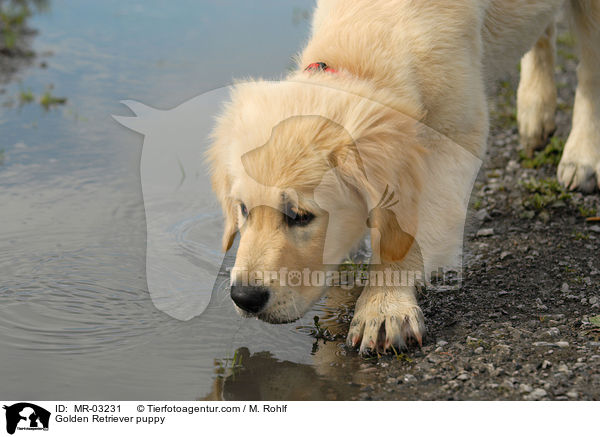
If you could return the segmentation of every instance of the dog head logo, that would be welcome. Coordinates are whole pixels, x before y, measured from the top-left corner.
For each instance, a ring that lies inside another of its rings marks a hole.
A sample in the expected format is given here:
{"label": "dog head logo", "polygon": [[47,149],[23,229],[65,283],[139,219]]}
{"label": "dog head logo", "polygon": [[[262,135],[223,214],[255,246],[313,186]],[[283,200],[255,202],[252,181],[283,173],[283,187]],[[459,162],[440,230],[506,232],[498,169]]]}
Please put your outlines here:
{"label": "dog head logo", "polygon": [[34,404],[21,402],[23,403],[17,403],[10,406],[4,406],[6,418],[6,429],[9,434],[14,434],[16,430],[48,430],[51,413],[45,409]]}
{"label": "dog head logo", "polygon": [[135,101],[122,101],[136,116],[113,116],[122,125],[144,136],[140,162],[140,175],[146,221],[146,276],[149,293],[154,305],[160,310],[179,320],[188,320],[202,313],[208,305],[223,258],[220,248],[220,238],[214,231],[221,221],[221,213],[211,188],[208,169],[204,162],[203,152],[207,147],[209,134],[215,112],[227,95],[228,88],[216,90],[188,101],[170,110],[155,109]]}

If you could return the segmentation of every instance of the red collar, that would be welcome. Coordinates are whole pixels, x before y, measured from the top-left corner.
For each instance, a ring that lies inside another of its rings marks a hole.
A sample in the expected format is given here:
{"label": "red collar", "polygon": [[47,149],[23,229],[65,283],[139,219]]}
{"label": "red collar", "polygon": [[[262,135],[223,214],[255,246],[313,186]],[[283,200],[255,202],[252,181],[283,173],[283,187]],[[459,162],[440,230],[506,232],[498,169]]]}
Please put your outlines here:
{"label": "red collar", "polygon": [[339,72],[335,69],[330,67],[326,64],[323,62],[315,62],[317,63],[312,63],[306,67],[304,71],[312,72],[319,71],[323,71],[336,74]]}

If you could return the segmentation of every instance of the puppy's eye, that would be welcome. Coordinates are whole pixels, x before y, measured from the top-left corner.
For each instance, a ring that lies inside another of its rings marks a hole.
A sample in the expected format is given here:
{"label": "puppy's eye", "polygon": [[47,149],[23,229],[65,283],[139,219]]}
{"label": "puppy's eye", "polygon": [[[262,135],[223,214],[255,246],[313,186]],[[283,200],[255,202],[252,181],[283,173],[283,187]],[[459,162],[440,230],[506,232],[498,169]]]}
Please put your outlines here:
{"label": "puppy's eye", "polygon": [[284,218],[288,226],[306,226],[316,217],[310,212],[293,207],[287,207],[284,214]]}
{"label": "puppy's eye", "polygon": [[246,218],[248,215],[248,210],[245,204],[244,203],[240,203],[240,209],[242,216]]}

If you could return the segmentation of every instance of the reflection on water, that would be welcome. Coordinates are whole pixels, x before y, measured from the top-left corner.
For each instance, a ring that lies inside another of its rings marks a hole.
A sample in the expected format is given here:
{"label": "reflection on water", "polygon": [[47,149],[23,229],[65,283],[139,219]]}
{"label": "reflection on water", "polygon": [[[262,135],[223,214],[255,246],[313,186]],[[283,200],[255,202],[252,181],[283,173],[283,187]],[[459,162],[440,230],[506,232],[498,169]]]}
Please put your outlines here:
{"label": "reflection on water", "polygon": [[[300,364],[288,361],[277,360],[270,352],[262,352],[251,354],[247,348],[242,348],[237,351],[237,356],[241,364],[230,369],[218,368],[220,373],[215,380],[213,390],[204,400],[223,400],[227,401],[254,400],[347,400],[357,396],[360,385],[352,381],[353,372],[346,368],[344,372],[330,372],[335,377],[330,379],[321,375],[315,366]],[[347,381],[343,376],[349,377]]]}
{"label": "reflection on water", "polygon": [[49,0],[0,0],[0,83],[10,80],[13,75],[22,67],[31,63],[35,54],[32,48],[32,38],[37,32],[28,24],[32,14],[47,11],[49,8]]}
{"label": "reflection on water", "polygon": [[[331,293],[336,302],[324,300],[296,324],[272,325],[238,316],[228,295],[226,267],[232,265],[232,253],[224,260],[209,249],[209,239],[220,240],[221,214],[217,205],[202,197],[202,210],[182,210],[180,220],[170,229],[183,254],[193,260],[200,270],[221,266],[208,308],[202,315],[182,322],[158,310],[149,295],[146,279],[146,221],[140,179],[141,138],[112,121],[110,114],[130,115],[118,102],[130,98],[167,109],[217,87],[229,84],[232,77],[261,76],[274,79],[290,65],[290,58],[300,47],[308,32],[308,22],[295,11],[311,7],[306,0],[194,2],[176,7],[159,0],[80,2],[53,0],[47,13],[29,16],[28,27],[40,30],[31,47],[37,53],[51,53],[44,68],[25,68],[5,88],[0,101],[14,99],[22,89],[30,89],[38,95],[51,83],[58,95],[69,96],[66,104],[46,113],[40,105],[0,106],[0,150],[4,150],[0,178],[0,399],[197,399],[205,397],[231,399],[350,399],[369,376],[361,370],[364,361],[347,352],[339,340],[314,339],[314,316],[334,335],[345,333],[349,306],[354,296],[349,292]],[[214,361],[237,355],[242,366],[216,368]],[[212,283],[197,290],[209,294]],[[0,56],[0,69],[6,66],[6,57]]]}
{"label": "reflection on water", "polygon": [[297,325],[298,331],[309,333],[314,338],[308,364],[279,359],[267,350],[253,353],[246,347],[238,348],[231,358],[215,359],[215,379],[211,392],[202,399],[212,400],[348,400],[357,398],[361,387],[374,381],[364,360],[347,351],[344,342],[350,319],[348,310],[353,306],[360,290],[331,289],[326,299],[318,305],[318,326]]}

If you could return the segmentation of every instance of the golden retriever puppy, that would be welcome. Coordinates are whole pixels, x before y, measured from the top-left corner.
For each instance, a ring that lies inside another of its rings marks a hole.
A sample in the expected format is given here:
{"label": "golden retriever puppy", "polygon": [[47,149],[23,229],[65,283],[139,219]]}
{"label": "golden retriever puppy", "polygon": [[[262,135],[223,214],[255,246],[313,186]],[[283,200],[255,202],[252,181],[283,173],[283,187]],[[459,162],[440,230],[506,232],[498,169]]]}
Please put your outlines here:
{"label": "golden retriever puppy", "polygon": [[488,132],[486,87],[533,47],[523,59],[523,76],[519,91],[519,124],[524,144],[531,150],[543,144],[552,130],[556,96],[552,76],[554,22],[556,14],[566,2],[573,12],[581,46],[581,62],[573,128],[559,170],[559,179],[570,188],[591,189],[600,170],[600,39],[600,3],[584,0],[359,0],[320,0],[315,10],[310,41],[298,59],[298,69],[280,82],[257,81],[237,84],[213,132],[213,143],[208,153],[214,189],[225,213],[223,248],[229,250],[239,230],[240,238],[236,261],[231,277],[231,296],[241,314],[273,323],[289,322],[301,317],[337,278],[334,269],[370,231],[373,253],[368,282],[359,296],[347,342],[363,351],[405,346],[410,339],[420,343],[426,328],[415,295],[414,280],[426,280],[430,271],[459,263],[465,213],[475,175],[484,154]]}

